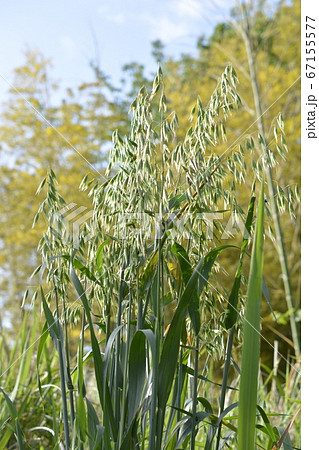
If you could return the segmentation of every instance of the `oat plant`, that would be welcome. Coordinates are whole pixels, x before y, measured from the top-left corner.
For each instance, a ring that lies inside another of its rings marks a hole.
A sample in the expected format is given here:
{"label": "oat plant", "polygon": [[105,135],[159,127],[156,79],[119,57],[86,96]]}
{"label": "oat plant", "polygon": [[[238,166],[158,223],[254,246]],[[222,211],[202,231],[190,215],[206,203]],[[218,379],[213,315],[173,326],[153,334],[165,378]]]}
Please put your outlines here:
{"label": "oat plant", "polygon": [[[264,207],[262,193],[264,160],[251,136],[244,136],[240,145],[230,147],[225,154],[220,151],[219,144],[226,139],[226,123],[241,103],[236,90],[237,78],[234,69],[228,65],[220,78],[208,104],[203,106],[199,98],[190,114],[190,126],[182,141],[176,138],[178,119],[165,96],[163,76],[159,68],[150,93],[143,87],[131,106],[131,130],[126,137],[115,131],[104,177],[96,178],[89,174],[83,179],[80,188],[87,192],[92,204],[92,216],[77,235],[71,234],[68,219],[68,206],[58,192],[57,180],[51,168],[39,189],[47,189],[47,195],[39,210],[48,220],[48,228],[39,245],[44,261],[35,272],[44,274],[40,295],[46,324],[38,348],[39,388],[43,392],[40,363],[50,335],[54,343],[60,368],[59,387],[61,406],[60,433],[54,432],[56,446],[61,445],[68,449],[150,449],[209,448],[237,445],[237,428],[239,439],[247,432],[240,409],[238,427],[229,414],[238,410],[238,386],[231,386],[226,365],[222,385],[214,379],[213,362],[224,356],[226,330],[230,329],[227,365],[234,364],[231,358],[233,333],[241,334],[244,321],[244,355],[251,352],[247,326],[255,326],[249,313],[252,301],[255,265],[263,255],[249,252],[251,236],[255,236],[255,248],[259,249],[263,238],[261,212]],[[226,220],[220,219],[227,211],[247,224],[242,247],[228,234]],[[231,291],[221,280],[227,273],[221,257],[237,260],[238,268]],[[242,260],[251,257],[246,319],[241,314],[247,295]],[[250,405],[249,434],[255,426],[257,394],[254,390]],[[246,185],[247,196],[245,206],[238,203],[239,184]],[[260,192],[257,227],[255,231],[254,206],[255,190]],[[242,380],[240,387],[240,408],[246,400],[244,387],[248,380]],[[259,361],[259,347],[253,350],[254,364]],[[259,316],[259,303],[254,303],[254,315]],[[76,351],[71,336],[77,333]]]}

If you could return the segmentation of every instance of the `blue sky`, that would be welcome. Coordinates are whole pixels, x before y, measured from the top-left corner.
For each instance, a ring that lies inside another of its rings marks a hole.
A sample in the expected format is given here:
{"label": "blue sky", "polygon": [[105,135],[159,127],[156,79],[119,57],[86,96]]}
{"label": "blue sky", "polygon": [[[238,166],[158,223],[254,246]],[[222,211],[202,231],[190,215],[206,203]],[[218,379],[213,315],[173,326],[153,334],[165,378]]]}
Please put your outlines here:
{"label": "blue sky", "polygon": [[[187,53],[194,52],[197,38],[201,34],[209,35],[215,24],[223,19],[233,4],[233,0],[161,0],[57,0],[53,1],[25,0],[2,1],[0,20],[0,73],[11,82],[13,69],[24,62],[23,51],[28,48],[37,48],[47,57],[52,59],[53,65],[52,75],[65,87],[71,87],[89,79],[92,73],[88,63],[98,55],[101,67],[117,86],[121,75],[121,67],[126,63],[136,61],[145,65],[149,72],[156,68],[151,56],[151,40],[161,39],[166,46],[167,55],[176,56],[183,52]],[[4,99],[8,87],[4,81],[0,78],[0,102]]]}

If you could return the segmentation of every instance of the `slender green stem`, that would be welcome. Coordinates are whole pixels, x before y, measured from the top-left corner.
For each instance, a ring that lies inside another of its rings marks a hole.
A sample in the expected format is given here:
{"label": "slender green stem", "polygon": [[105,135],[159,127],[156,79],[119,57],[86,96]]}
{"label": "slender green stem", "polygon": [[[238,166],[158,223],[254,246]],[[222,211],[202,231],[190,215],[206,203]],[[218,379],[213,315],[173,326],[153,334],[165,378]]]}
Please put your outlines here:
{"label": "slender green stem", "polygon": [[196,336],[195,350],[194,367],[193,387],[192,408],[192,422],[191,443],[191,450],[195,450],[195,446],[196,444],[195,440],[196,436],[196,430],[197,418],[196,414],[197,406],[197,389],[198,371],[198,367],[199,345],[199,336]]}
{"label": "slender green stem", "polygon": [[72,382],[71,373],[69,352],[68,335],[66,320],[66,310],[65,297],[63,296],[63,306],[64,328],[65,347],[66,363],[66,369],[67,385],[69,393],[70,414],[70,418],[72,426],[72,428],[75,420],[74,399],[74,387]]}
{"label": "slender green stem", "polygon": [[137,330],[140,330],[143,326],[143,308],[142,297],[139,292],[139,270],[137,267],[137,285],[136,289],[137,303]]}
{"label": "slender green stem", "polygon": [[[231,360],[231,355],[233,342],[234,332],[234,325],[230,330],[228,334],[227,344],[226,351],[225,364],[223,374],[221,394],[220,398],[219,413],[219,417],[224,410],[227,386],[229,371]],[[217,432],[216,444],[215,449],[218,450],[221,436],[222,423],[220,422]]]}
{"label": "slender green stem", "polygon": [[[69,426],[68,419],[67,397],[66,392],[65,368],[65,359],[63,353],[63,348],[62,343],[60,338],[57,338],[57,347],[59,362],[59,369],[61,385],[62,410],[63,416],[63,422],[65,438],[65,445],[67,450],[70,448]],[[57,325],[61,330],[59,318],[59,309],[57,289],[55,288],[56,311],[57,317]]]}
{"label": "slender green stem", "polygon": [[[114,388],[113,392],[114,406],[115,410],[114,413],[117,423],[119,423],[120,417],[120,388],[119,384],[120,374],[120,356],[121,338],[121,334],[119,331],[116,338],[115,349],[115,357],[114,380]],[[124,277],[124,267],[122,267],[119,291],[118,306],[116,324],[117,327],[121,325],[122,302]]]}
{"label": "slender green stem", "polygon": [[106,340],[107,342],[109,338],[111,333],[111,303],[110,296],[108,300],[107,297],[104,291],[103,291],[104,311],[104,317],[106,328]]}
{"label": "slender green stem", "polygon": [[[155,324],[155,354],[153,358],[152,381],[151,413],[150,414],[150,441],[149,450],[155,450],[160,444],[160,434],[161,433],[157,434],[157,427],[159,419],[157,416],[158,377],[158,373],[160,349],[160,342],[161,336],[160,332],[161,328],[161,307],[160,303],[161,271],[161,266],[162,250],[160,246],[158,256],[156,278],[156,292],[154,304]],[[159,239],[160,241],[160,234],[161,230],[159,228],[158,233]],[[161,228],[161,222],[157,225]],[[158,411],[159,416],[161,415],[161,411]],[[157,436],[157,442],[155,441]]]}
{"label": "slender green stem", "polygon": [[[178,389],[177,396],[176,407],[179,408],[177,411],[177,422],[180,420],[181,416],[181,414],[179,410],[181,408],[181,399],[183,384],[183,378],[182,369],[183,371],[182,364],[183,358],[182,349],[180,349],[179,361],[178,376]],[[179,430],[177,430],[177,440],[178,438]]]}
{"label": "slender green stem", "polygon": [[124,434],[125,420],[127,416],[127,403],[128,381],[128,366],[129,354],[131,335],[131,324],[132,302],[132,293],[130,288],[129,300],[127,321],[126,340],[125,355],[123,372],[123,379],[122,400],[121,415],[120,422],[118,438],[118,448],[121,448],[123,436]]}

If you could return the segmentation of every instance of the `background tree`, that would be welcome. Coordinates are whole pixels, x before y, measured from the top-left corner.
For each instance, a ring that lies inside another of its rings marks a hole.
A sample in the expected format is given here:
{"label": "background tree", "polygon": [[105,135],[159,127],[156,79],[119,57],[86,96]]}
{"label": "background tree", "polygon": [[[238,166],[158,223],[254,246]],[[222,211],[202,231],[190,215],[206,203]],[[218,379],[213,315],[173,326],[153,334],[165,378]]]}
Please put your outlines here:
{"label": "background tree", "polygon": [[25,290],[29,287],[32,292],[32,282],[29,278],[38,261],[36,247],[44,227],[40,220],[35,229],[31,228],[37,211],[39,199],[34,197],[38,186],[50,167],[58,174],[62,191],[67,203],[86,206],[88,202],[74,186],[78,186],[85,175],[90,172],[95,173],[103,179],[103,168],[106,164],[107,150],[114,128],[123,129],[126,118],[121,115],[122,105],[116,106],[113,98],[117,92],[98,69],[94,67],[95,83],[82,84],[78,89],[68,89],[62,98],[58,91],[58,85],[51,80],[49,75],[51,64],[37,50],[26,52],[26,61],[24,65],[16,69],[10,95],[2,110],[0,132],[2,166],[0,166],[2,223],[0,235],[1,249],[0,253],[1,273],[2,307],[6,304],[6,315],[13,313],[20,307]]}

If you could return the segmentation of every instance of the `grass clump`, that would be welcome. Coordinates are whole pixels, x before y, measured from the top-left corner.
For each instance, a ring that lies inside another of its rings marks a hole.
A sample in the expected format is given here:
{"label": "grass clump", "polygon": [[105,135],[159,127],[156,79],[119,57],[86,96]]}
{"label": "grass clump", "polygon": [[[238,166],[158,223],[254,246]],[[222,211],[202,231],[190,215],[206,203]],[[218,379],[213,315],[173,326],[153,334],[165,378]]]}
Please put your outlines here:
{"label": "grass clump", "polygon": [[[218,144],[226,138],[225,123],[241,102],[236,89],[237,78],[234,69],[228,66],[220,78],[208,104],[204,108],[199,98],[191,112],[190,127],[181,142],[177,138],[178,117],[168,108],[161,69],[156,75],[151,92],[141,89],[131,108],[131,131],[126,137],[114,132],[106,173],[98,179],[86,176],[80,187],[92,200],[92,213],[81,230],[70,229],[68,207],[58,192],[55,174],[50,169],[45,182],[47,196],[39,209],[48,219],[48,229],[40,242],[46,279],[40,292],[45,324],[38,348],[38,390],[45,411],[50,399],[52,384],[60,389],[55,411],[44,424],[50,435],[47,442],[54,448],[61,444],[68,449],[117,449],[234,448],[268,448],[280,439],[280,428],[272,429],[264,409],[259,409],[264,424],[255,438],[257,419],[260,303],[262,284],[262,258],[264,195],[263,165],[267,163],[250,136],[243,144],[250,152],[245,152],[242,145],[231,147],[223,154],[218,154]],[[234,336],[241,338],[242,304],[248,305],[244,321],[241,379],[239,389],[239,417],[235,415],[238,407],[238,386],[229,376],[230,367],[240,370],[231,358]],[[226,210],[246,225],[241,247],[235,239],[222,240],[230,233],[226,223],[220,219]],[[43,357],[51,348],[49,335],[54,343],[59,368],[58,383],[52,381],[52,373],[43,373]],[[224,255],[236,261],[238,268],[234,280],[229,280],[230,288],[221,282],[220,274],[227,273],[220,258]],[[17,443],[28,431],[19,429],[19,415],[10,399],[6,395],[7,407],[16,426]],[[247,215],[238,203],[237,186],[248,183]],[[214,379],[212,362],[224,356],[226,347],[226,359],[222,380]],[[243,262],[250,252],[250,240],[254,235],[254,244],[251,256],[247,301]],[[254,220],[255,190],[259,192],[257,220]],[[251,162],[252,172],[248,172],[246,158]],[[246,418],[243,408],[250,411]],[[78,332],[76,342],[71,337]],[[255,390],[250,390],[253,379]],[[40,432],[34,428],[31,434]]]}

